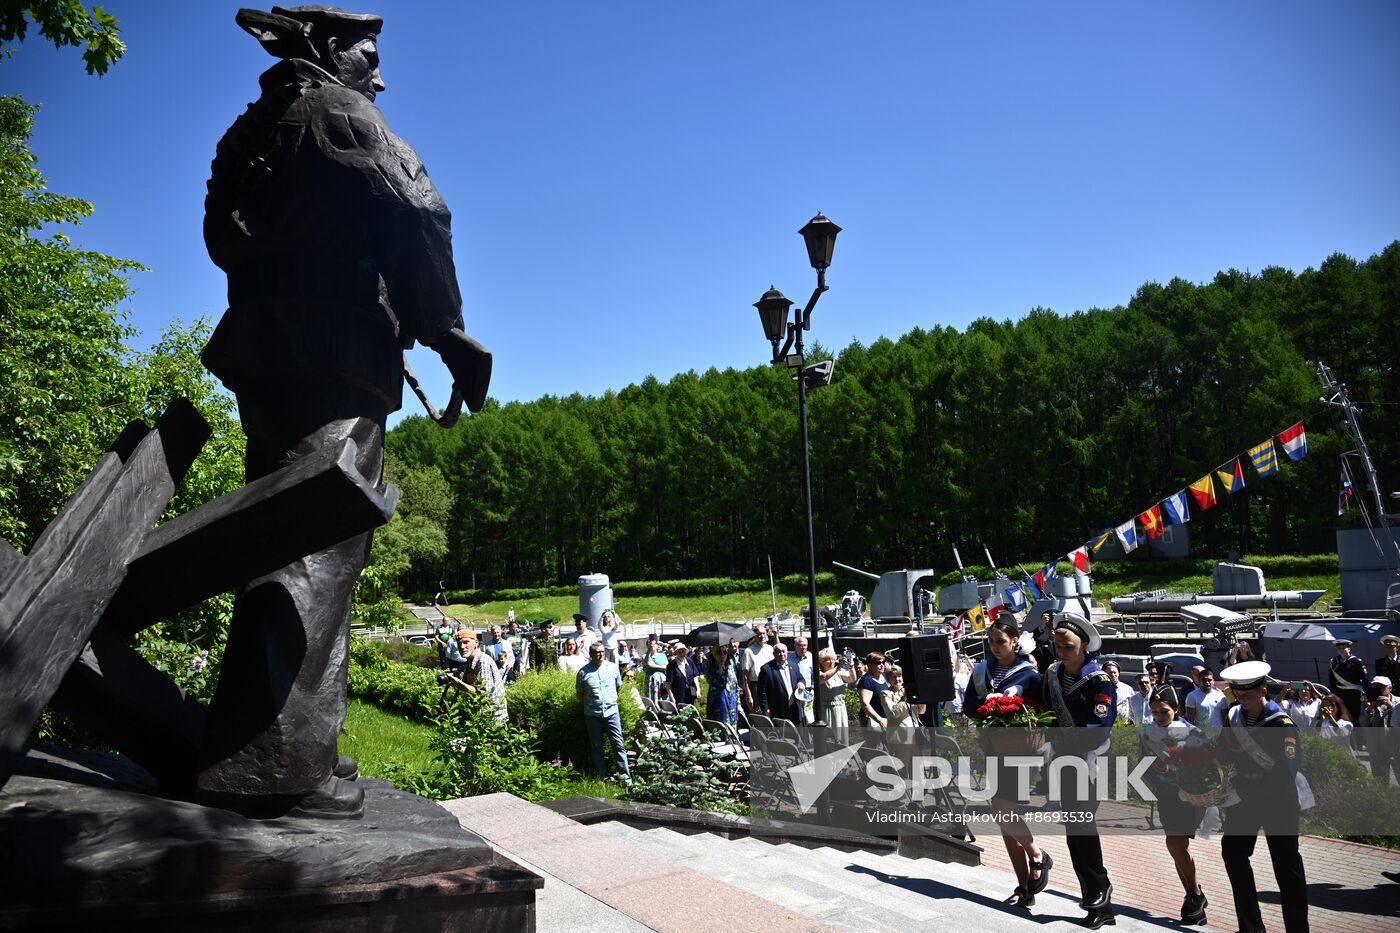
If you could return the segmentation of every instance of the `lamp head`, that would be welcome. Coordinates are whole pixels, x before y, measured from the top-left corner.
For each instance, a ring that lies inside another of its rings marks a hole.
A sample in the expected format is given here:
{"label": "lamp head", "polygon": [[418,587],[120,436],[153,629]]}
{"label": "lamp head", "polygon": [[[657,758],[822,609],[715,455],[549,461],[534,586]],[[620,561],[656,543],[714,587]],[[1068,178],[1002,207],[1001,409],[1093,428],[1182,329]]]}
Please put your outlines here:
{"label": "lamp head", "polygon": [[789,309],[793,302],[785,297],[778,289],[770,287],[754,305],[758,310],[766,338],[774,345],[785,337]]}
{"label": "lamp head", "polygon": [[799,232],[804,239],[810,262],[814,270],[821,272],[827,269],[831,263],[836,237],[842,229],[819,212]]}

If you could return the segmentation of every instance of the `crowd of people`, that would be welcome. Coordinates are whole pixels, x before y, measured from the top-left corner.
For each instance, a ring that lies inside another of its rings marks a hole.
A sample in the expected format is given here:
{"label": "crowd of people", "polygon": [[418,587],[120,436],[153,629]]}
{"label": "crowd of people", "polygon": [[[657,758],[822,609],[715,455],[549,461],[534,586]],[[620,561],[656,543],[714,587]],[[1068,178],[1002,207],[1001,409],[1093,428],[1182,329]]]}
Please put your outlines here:
{"label": "crowd of people", "polygon": [[[1057,725],[1079,726],[1068,742],[1055,735],[1056,753],[1092,758],[1108,750],[1107,732],[1097,741],[1095,732],[1119,719],[1139,725],[1140,752],[1152,762],[1145,778],[1155,794],[1166,846],[1183,889],[1182,924],[1204,924],[1207,899],[1201,888],[1190,843],[1211,806],[1223,811],[1221,853],[1241,930],[1264,930],[1250,858],[1263,831],[1279,888],[1285,927],[1291,933],[1309,928],[1305,872],[1297,843],[1302,810],[1314,803],[1311,790],[1301,773],[1302,735],[1312,733],[1353,751],[1353,737],[1363,735],[1372,776],[1385,783],[1400,782],[1400,723],[1395,720],[1394,678],[1400,675],[1400,636],[1383,636],[1384,656],[1376,660],[1373,674],[1352,652],[1353,642],[1337,638],[1326,691],[1310,681],[1281,681],[1270,676],[1271,666],[1256,658],[1247,641],[1234,646],[1220,671],[1197,663],[1188,673],[1192,688],[1185,693],[1172,683],[1170,664],[1151,664],[1124,683],[1116,661],[1093,662],[1101,640],[1090,621],[1072,612],[1045,614],[1027,639],[1013,615],[1006,611],[987,633],[987,658],[965,674],[961,660],[956,671],[955,700],[948,705],[976,721],[985,696],[1023,696],[1053,713]],[[1008,903],[1029,907],[1045,884],[1050,864],[1015,811],[1017,801],[999,782],[991,807],[1009,812],[1000,829],[1019,884]],[[1068,846],[1088,915],[1081,925],[1094,930],[1112,921],[1111,887],[1093,826],[1069,825]],[[1222,800],[1181,792],[1179,754],[1194,746],[1223,756],[1233,770],[1230,793]],[[1096,802],[1061,794],[1060,808],[1093,811]]]}
{"label": "crowd of people", "polygon": [[[1351,641],[1338,639],[1327,691],[1312,682],[1275,681],[1245,642],[1234,648],[1220,671],[1198,663],[1174,684],[1169,664],[1150,664],[1124,681],[1117,661],[1095,661],[1102,640],[1090,620],[1073,612],[1047,613],[1026,633],[1009,608],[994,618],[986,633],[986,658],[975,665],[964,652],[953,657],[953,695],[937,706],[911,702],[900,666],[874,651],[861,658],[826,647],[812,655],[806,636],[795,637],[791,650],[760,622],[749,640],[696,649],[652,635],[634,652],[615,613],[605,613],[596,632],[581,615],[567,637],[558,640],[547,622],[533,638],[524,637],[514,619],[489,629],[483,644],[471,630],[439,635],[452,683],[489,694],[505,716],[505,684],[535,669],[555,667],[575,673],[598,769],[630,783],[616,699],[624,688],[679,705],[704,702],[706,718],[737,726],[753,713],[799,725],[821,721],[839,737],[850,728],[848,694],[854,691],[860,726],[884,730],[891,748],[916,739],[918,725],[940,724],[948,719],[976,724],[988,697],[1021,696],[1054,716],[1056,753],[1084,759],[1091,774],[1094,761],[1109,750],[1109,728],[1119,719],[1139,726],[1140,751],[1152,761],[1145,780],[1155,793],[1165,844],[1184,892],[1181,923],[1204,924],[1208,903],[1190,846],[1208,805],[1181,794],[1172,755],[1181,749],[1214,744],[1229,758],[1235,773],[1233,799],[1224,808],[1222,856],[1242,930],[1263,930],[1250,860],[1260,831],[1264,832],[1280,889],[1286,930],[1307,930],[1306,886],[1298,845],[1299,817],[1309,795],[1300,774],[1300,734],[1312,733],[1351,750],[1356,726],[1366,726],[1371,772],[1383,780],[1400,779],[1400,723],[1394,723],[1393,679],[1400,675],[1400,638],[1387,635],[1373,674],[1351,652]],[[991,804],[1018,884],[1007,903],[1028,909],[1048,883],[1053,863],[1019,815],[1018,783],[1010,773],[999,774]],[[1093,819],[1067,823],[1067,844],[1086,916],[1081,925],[1094,930],[1114,922],[1112,886]],[[1099,802],[1091,782],[1089,792],[1063,787],[1052,805],[1068,813],[1095,813]]]}
{"label": "crowd of people", "polygon": [[630,684],[635,660],[628,644],[620,636],[623,629],[620,618],[611,608],[602,614],[598,632],[589,627],[587,616],[575,615],[573,632],[563,638],[556,637],[552,619],[540,623],[536,631],[528,634],[516,620],[513,608],[508,611],[506,626],[490,625],[483,636],[445,616],[433,635],[443,669],[439,679],[445,692],[454,688],[467,693],[483,693],[489,698],[500,722],[509,719],[506,686],[533,671],[558,669],[576,674],[576,689],[594,750],[599,775],[607,775],[610,762],[615,776],[625,784],[632,783],[622,737],[618,693]]}

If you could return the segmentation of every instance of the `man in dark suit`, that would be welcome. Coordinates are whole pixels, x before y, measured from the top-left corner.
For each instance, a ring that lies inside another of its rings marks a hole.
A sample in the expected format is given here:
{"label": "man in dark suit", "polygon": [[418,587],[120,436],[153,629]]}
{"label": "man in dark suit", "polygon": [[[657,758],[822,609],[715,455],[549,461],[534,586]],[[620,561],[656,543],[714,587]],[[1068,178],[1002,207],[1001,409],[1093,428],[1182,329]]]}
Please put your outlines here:
{"label": "man in dark suit", "polygon": [[804,703],[793,695],[799,683],[788,664],[788,649],[780,642],[774,648],[774,659],[761,668],[758,684],[758,705],[763,714],[774,718],[785,719],[796,725],[805,724]]}
{"label": "man in dark suit", "polygon": [[1389,678],[1393,684],[1400,683],[1400,636],[1392,635],[1385,635],[1380,640],[1384,650],[1384,655],[1376,660],[1374,667],[1374,674]]}

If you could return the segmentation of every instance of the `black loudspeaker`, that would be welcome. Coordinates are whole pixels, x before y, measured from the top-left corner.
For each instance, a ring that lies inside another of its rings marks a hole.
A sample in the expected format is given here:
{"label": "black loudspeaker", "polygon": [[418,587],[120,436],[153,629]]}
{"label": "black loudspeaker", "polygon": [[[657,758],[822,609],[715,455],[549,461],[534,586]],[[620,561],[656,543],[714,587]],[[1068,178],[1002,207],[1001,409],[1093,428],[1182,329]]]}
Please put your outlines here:
{"label": "black loudspeaker", "polygon": [[903,672],[907,699],[913,703],[936,704],[952,699],[955,694],[953,671],[953,659],[950,652],[948,635],[907,636],[899,640],[898,662]]}

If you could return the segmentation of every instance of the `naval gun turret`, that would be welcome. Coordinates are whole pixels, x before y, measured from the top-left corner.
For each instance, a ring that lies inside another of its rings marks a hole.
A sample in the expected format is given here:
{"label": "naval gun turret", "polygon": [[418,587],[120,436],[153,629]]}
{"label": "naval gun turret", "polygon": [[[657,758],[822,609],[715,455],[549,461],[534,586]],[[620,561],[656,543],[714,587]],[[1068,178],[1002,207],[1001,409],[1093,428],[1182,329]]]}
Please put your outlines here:
{"label": "naval gun turret", "polygon": [[1113,598],[1110,602],[1113,611],[1128,615],[1148,613],[1178,612],[1188,606],[1205,603],[1232,610],[1275,608],[1280,609],[1307,609],[1325,594],[1325,590],[1304,590],[1274,591],[1267,588],[1262,570],[1258,567],[1222,561],[1213,568],[1213,591],[1206,593],[1172,593],[1165,590],[1142,591]]}
{"label": "naval gun turret", "polygon": [[[934,607],[933,588],[937,582],[932,569],[898,570],[877,575],[834,561],[833,565],[875,581],[876,585],[868,605],[871,619],[877,623],[896,623],[908,626],[929,617]],[[836,615],[840,619],[840,609]]]}

